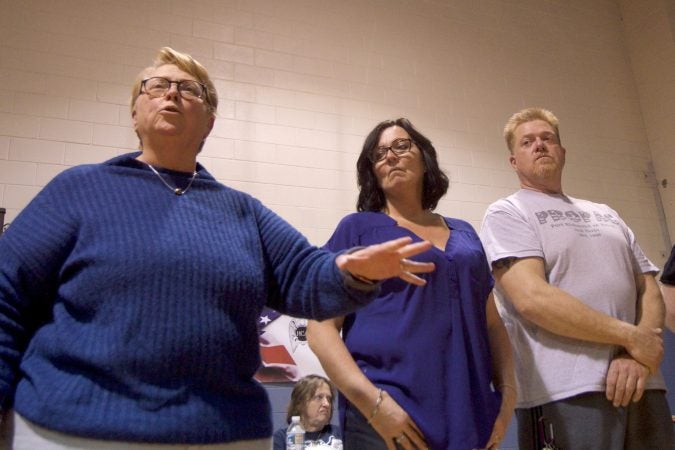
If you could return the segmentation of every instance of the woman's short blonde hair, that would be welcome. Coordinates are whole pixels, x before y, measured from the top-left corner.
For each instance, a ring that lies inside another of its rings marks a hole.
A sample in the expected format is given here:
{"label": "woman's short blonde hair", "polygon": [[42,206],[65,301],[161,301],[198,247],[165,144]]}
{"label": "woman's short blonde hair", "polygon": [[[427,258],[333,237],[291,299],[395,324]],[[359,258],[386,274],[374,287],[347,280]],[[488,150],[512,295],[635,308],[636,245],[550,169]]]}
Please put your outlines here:
{"label": "woman's short blonde hair", "polygon": [[163,47],[159,51],[154,61],[153,65],[142,70],[137,76],[133,86],[130,107],[133,112],[135,103],[140,94],[141,86],[143,80],[152,70],[164,65],[170,64],[189,74],[206,87],[204,99],[208,112],[215,118],[218,102],[218,98],[216,89],[205,67],[188,54],[179,52],[169,47]]}
{"label": "woman's short blonde hair", "polygon": [[553,128],[560,143],[560,135],[558,125],[559,123],[557,117],[550,111],[546,109],[536,107],[532,107],[521,110],[510,117],[504,128],[503,134],[510,152],[513,153],[515,144],[514,140],[515,136],[515,131],[517,127],[524,123],[536,120],[542,120],[550,124]]}

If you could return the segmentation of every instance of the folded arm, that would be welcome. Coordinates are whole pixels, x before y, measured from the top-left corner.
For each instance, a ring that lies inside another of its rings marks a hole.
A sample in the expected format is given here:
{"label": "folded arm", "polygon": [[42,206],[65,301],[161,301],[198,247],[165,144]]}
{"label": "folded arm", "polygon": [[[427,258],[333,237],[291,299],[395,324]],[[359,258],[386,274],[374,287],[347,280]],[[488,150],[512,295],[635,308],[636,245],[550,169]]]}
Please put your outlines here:
{"label": "folded arm", "polygon": [[[631,401],[636,402],[642,398],[650,371],[648,367],[638,361],[629,354],[621,353],[614,358],[610,364],[607,374],[606,385],[606,395],[615,407],[628,405]],[[664,314],[664,305],[658,285],[653,274],[636,274],[637,298],[637,326],[648,330],[659,329],[663,326]]]}
{"label": "folded arm", "polygon": [[[506,258],[493,262],[493,272],[499,285],[518,312],[526,319],[555,334],[586,341],[622,346],[635,359],[653,371],[657,370],[663,356],[663,343],[659,328],[651,328],[647,326],[637,326],[606,315],[588,306],[575,297],[547,282],[543,260],[537,257],[519,258]],[[653,315],[648,312],[647,317]]]}

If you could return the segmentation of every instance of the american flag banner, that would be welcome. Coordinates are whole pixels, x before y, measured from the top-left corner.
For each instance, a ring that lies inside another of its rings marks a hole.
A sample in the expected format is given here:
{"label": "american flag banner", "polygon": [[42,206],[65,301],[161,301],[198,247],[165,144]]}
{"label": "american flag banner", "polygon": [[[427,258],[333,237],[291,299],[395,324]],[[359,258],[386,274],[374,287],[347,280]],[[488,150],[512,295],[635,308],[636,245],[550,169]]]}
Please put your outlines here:
{"label": "american flag banner", "polygon": [[294,382],[307,375],[314,374],[326,376],[318,360],[309,347],[306,336],[307,320],[295,318],[281,314],[271,308],[264,308],[261,313],[258,322],[260,349],[262,364],[255,376],[259,382]]}

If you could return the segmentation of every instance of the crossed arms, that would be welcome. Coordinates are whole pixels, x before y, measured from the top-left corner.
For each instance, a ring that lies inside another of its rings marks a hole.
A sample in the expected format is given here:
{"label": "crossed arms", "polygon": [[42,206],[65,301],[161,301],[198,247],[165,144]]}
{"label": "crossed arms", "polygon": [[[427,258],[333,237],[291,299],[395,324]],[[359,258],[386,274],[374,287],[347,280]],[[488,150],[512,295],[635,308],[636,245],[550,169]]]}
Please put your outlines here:
{"label": "crossed arms", "polygon": [[622,346],[626,353],[618,356],[611,362],[607,375],[606,396],[615,406],[626,405],[632,400],[637,402],[643,394],[648,373],[657,371],[663,357],[663,341],[661,336],[664,314],[664,305],[659,288],[653,275],[646,273],[636,274],[637,296],[637,324],[633,325],[602,313],[586,305],[580,300],[547,282],[545,272],[544,261],[538,257],[504,258],[493,263],[493,273],[497,282],[518,312],[526,319],[551,332],[563,336],[586,341]]}

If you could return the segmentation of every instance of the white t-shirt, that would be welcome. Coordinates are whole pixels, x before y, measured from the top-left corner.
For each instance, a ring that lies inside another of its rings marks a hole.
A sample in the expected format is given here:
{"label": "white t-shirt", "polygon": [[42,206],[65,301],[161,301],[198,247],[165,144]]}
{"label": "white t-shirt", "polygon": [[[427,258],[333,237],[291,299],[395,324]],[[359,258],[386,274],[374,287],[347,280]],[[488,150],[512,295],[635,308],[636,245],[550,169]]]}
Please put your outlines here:
{"label": "white t-shirt", "polygon": [[[636,293],[635,274],[657,272],[658,268],[647,259],[637,243],[634,235],[614,210],[605,205],[557,194],[549,194],[523,189],[491,205],[486,212],[480,235],[490,264],[506,257],[539,257],[544,259],[547,281],[579,299],[589,306],[605,314],[630,323],[636,323]],[[527,408],[570,397],[585,392],[604,391],[606,374],[611,360],[620,350],[617,346],[589,342],[557,335],[537,326],[520,315],[497,285],[495,291],[498,307],[514,348],[514,356],[519,389],[518,408]],[[666,389],[662,375],[658,373],[648,378],[647,389]]]}

